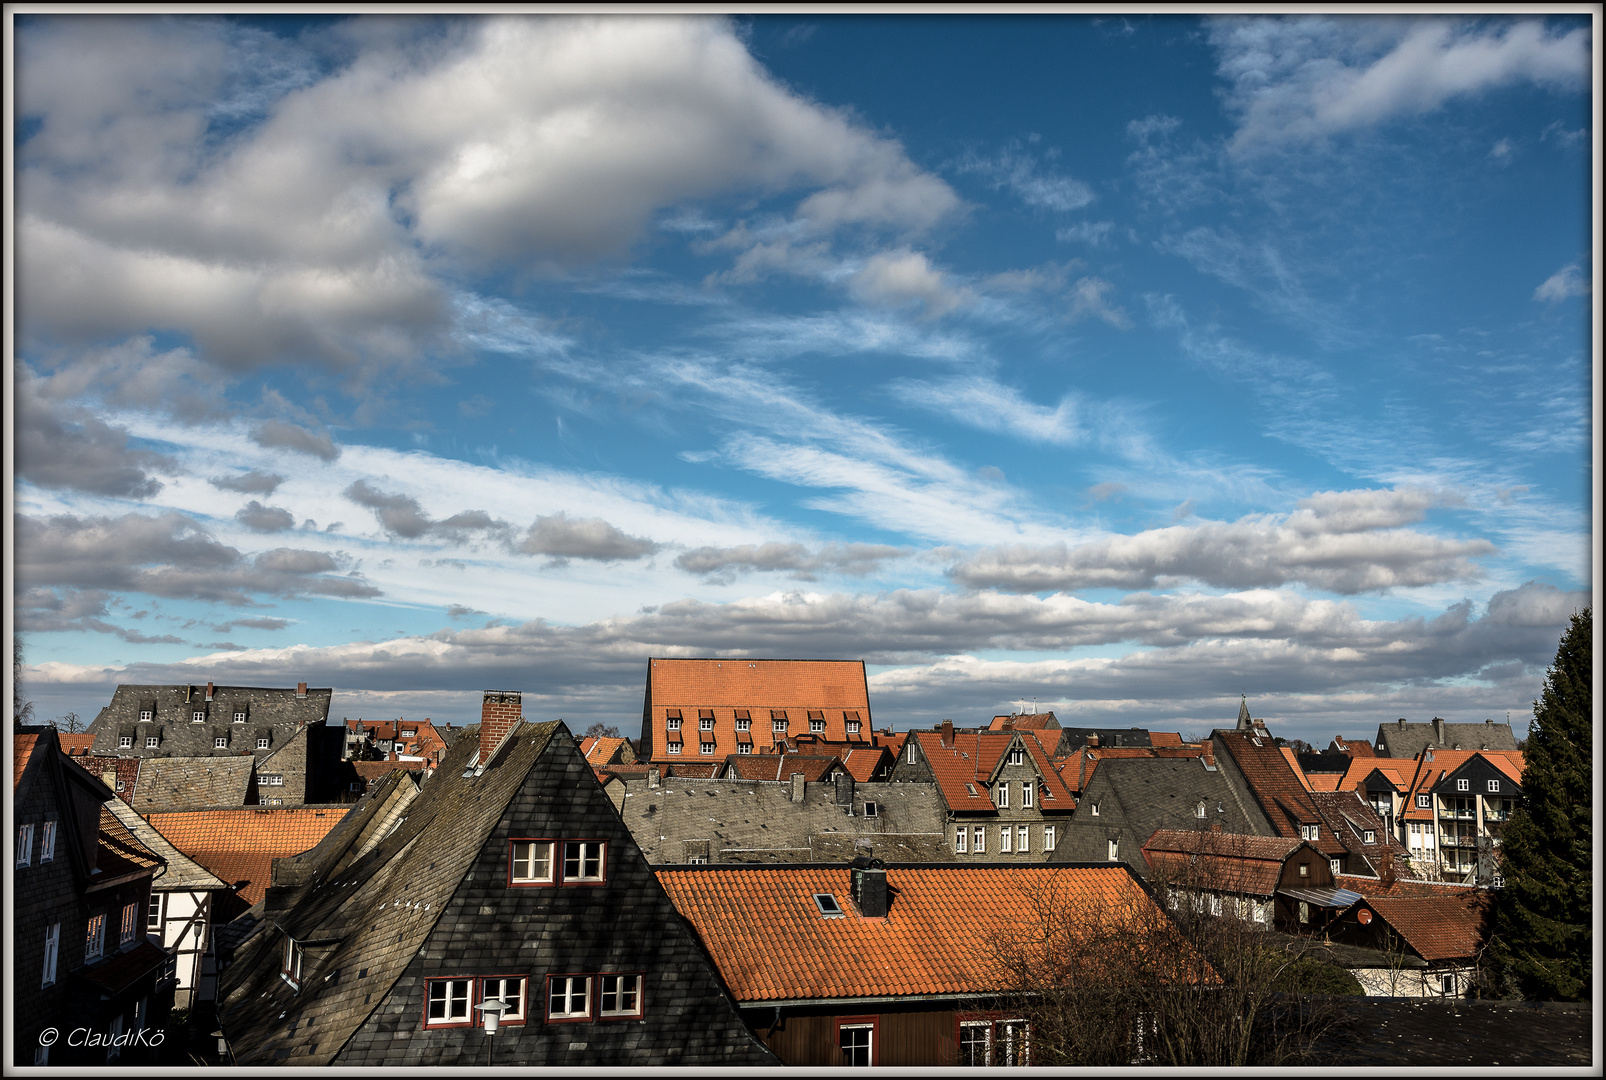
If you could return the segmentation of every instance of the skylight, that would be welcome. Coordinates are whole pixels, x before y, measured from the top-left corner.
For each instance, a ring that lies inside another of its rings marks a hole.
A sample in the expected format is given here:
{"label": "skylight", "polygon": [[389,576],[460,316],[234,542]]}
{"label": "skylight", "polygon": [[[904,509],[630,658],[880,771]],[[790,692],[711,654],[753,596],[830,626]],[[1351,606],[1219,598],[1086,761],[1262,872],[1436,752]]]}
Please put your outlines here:
{"label": "skylight", "polygon": [[844,917],[846,914],[833,894],[818,893],[813,895],[813,899],[822,917],[827,918],[835,918]]}

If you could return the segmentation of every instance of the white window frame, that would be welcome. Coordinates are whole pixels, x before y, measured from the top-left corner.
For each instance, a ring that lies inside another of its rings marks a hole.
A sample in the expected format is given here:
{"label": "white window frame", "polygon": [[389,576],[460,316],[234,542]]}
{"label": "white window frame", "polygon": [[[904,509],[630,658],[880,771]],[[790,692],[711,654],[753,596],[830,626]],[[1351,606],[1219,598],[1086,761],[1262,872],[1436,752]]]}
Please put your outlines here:
{"label": "white window frame", "polygon": [[716,744],[710,741],[700,741],[699,746],[699,751],[701,755],[714,755]]}
{"label": "white window frame", "polygon": [[1030,849],[1029,840],[1029,826],[1023,824],[1016,827],[1016,854],[1029,853]]}
{"label": "white window frame", "polygon": [[130,735],[119,736],[118,749],[129,749],[133,748],[133,743],[134,737]]}
{"label": "white window frame", "polygon": [[1203,819],[1207,817],[1207,806],[1205,801],[1201,800],[1196,806],[1195,811],[1196,818]]}
{"label": "white window frame", "polygon": [[1500,783],[1499,779],[1489,779],[1487,782],[1487,792],[1492,793],[1500,793]]}
{"label": "white window frame", "polygon": [[681,755],[683,743],[679,741],[670,741],[666,743],[666,752],[670,755]]}
{"label": "white window frame", "polygon": [[142,710],[139,714],[139,720],[142,722],[151,722],[153,719],[153,710]]}
{"label": "white window frame", "polygon": [[[563,884],[603,884],[607,878],[607,842],[596,840],[563,840],[562,845],[563,862],[561,868]],[[576,863],[580,872],[569,874],[570,862]],[[595,873],[585,873],[588,863],[595,865]]]}
{"label": "white window frame", "polygon": [[105,912],[90,916],[86,924],[85,955],[86,962],[100,959],[104,954],[104,945],[106,916]]}
{"label": "white window frame", "polygon": [[281,954],[281,978],[293,989],[299,992],[304,972],[305,952],[302,945],[286,934]]}
{"label": "white window frame", "polygon": [[547,976],[546,999],[546,1020],[551,1021],[568,1021],[589,1020],[592,1015],[592,975],[551,975]]}
{"label": "white window frame", "polygon": [[867,800],[863,805],[863,816],[867,818],[875,817],[879,817],[879,803]]}
{"label": "white window frame", "polygon": [[247,713],[244,711],[235,711],[232,718],[232,722],[242,724],[246,722],[247,718]]}
{"label": "white window frame", "polygon": [[1043,845],[1045,852],[1051,852],[1055,849],[1056,837],[1056,827],[1053,825],[1044,825],[1044,841]]}
{"label": "white window frame", "polygon": [[1000,854],[1012,853],[1013,826],[1008,825],[1000,826],[999,849]]}
{"label": "white window frame", "polygon": [[256,749],[270,749],[271,747],[270,736],[259,736],[256,741]]}
{"label": "white window frame", "polygon": [[598,976],[599,988],[598,1015],[603,1019],[638,1018],[644,1016],[643,984],[644,980],[641,973],[602,973]]}
{"label": "white window frame", "polygon": [[1466,778],[1459,778],[1456,782],[1456,790],[1459,792],[1465,792],[1470,791],[1470,779]]}
{"label": "white window frame", "polygon": [[527,1017],[527,976],[494,976],[482,978],[480,982],[480,1002],[500,1001],[509,1006],[500,1015],[499,1023],[523,1023]]}
{"label": "white window frame", "polygon": [[[838,1053],[845,1051],[841,1044],[843,1032],[864,1032],[868,1037],[864,1047],[864,1055],[867,1060],[862,1064],[869,1066],[874,1066],[877,1037],[877,1023],[873,1020],[840,1023],[837,1026]],[[843,1067],[848,1067],[849,1063],[844,1060]]]}
{"label": "white window frame", "polygon": [[229,740],[227,736],[222,735],[214,737],[214,749],[227,749],[229,745]]}
{"label": "white window frame", "polygon": [[699,717],[699,731],[713,731],[715,728],[715,718],[711,716],[706,717]]}
{"label": "white window frame", "polygon": [[1099,803],[1095,801],[1090,803],[1091,816],[1100,816]]}
{"label": "white window frame", "polygon": [[147,906],[146,929],[148,933],[154,932],[161,936],[165,929],[166,899],[167,894],[153,890],[150,894]]}
{"label": "white window frame", "polygon": [[1341,874],[1341,858],[1329,858],[1330,871],[1335,875]]}
{"label": "white window frame", "polygon": [[1417,808],[1431,808],[1431,795],[1427,794],[1418,794],[1416,804]]}
{"label": "white window frame", "polygon": [[955,838],[955,852],[958,854],[967,854],[969,847],[969,826],[960,825],[956,827]]}
{"label": "white window frame", "polygon": [[1369,845],[1375,843],[1375,831],[1369,829],[1363,831],[1363,842]]}
{"label": "white window frame", "polygon": [[1211,916],[1220,916],[1222,913],[1222,897],[1218,894],[1212,892],[1209,896],[1209,908]]}
{"label": "white window frame", "polygon": [[748,755],[752,753],[753,747],[752,742],[739,742],[738,746],[737,754]]}
{"label": "white window frame", "polygon": [[848,734],[859,734],[861,731],[861,720],[849,720],[845,722],[846,730]]}
{"label": "white window frame", "polygon": [[1107,861],[1119,861],[1119,839],[1108,839],[1108,857]]}
{"label": "white window frame", "polygon": [[772,733],[779,734],[784,734],[788,729],[788,719],[782,719],[772,718]]}
{"label": "white window frame", "polygon": [[1021,785],[1021,807],[1027,809],[1032,809],[1035,805],[1035,784],[1031,781],[1023,781]]}
{"label": "white window frame", "polygon": [[465,977],[453,978],[427,979],[424,1018],[424,1027],[464,1027],[472,1025],[473,979]]}
{"label": "white window frame", "polygon": [[518,887],[556,884],[556,841],[548,839],[520,839],[510,841],[509,884]]}
{"label": "white window frame", "polygon": [[197,710],[192,712],[192,723],[204,723],[206,719],[206,713],[203,711]]}
{"label": "white window frame", "polygon": [[283,786],[284,782],[284,778],[282,774],[259,774],[259,782],[266,786]]}
{"label": "white window frame", "polygon": [[1024,749],[1018,746],[1009,748],[1007,765],[1014,766],[1019,766],[1024,764]]}
{"label": "white window frame", "polygon": [[738,718],[735,722],[737,732],[750,732],[751,728],[751,718]]}
{"label": "white window frame", "polygon": [[24,868],[31,865],[34,827],[32,823],[23,823],[18,826],[15,868]]}
{"label": "white window frame", "polygon": [[915,761],[916,753],[916,743],[911,737],[907,745],[907,761],[912,765]]}
{"label": "white window frame", "polygon": [[145,742],[145,748],[150,749],[155,749],[159,748],[160,742],[159,735],[147,735]]}
{"label": "white window frame", "polygon": [[666,718],[666,730],[677,732],[682,730],[682,717],[676,716]]}
{"label": "white window frame", "polygon": [[986,854],[986,832],[985,827],[979,826],[973,827],[973,841],[972,846],[974,854]]}
{"label": "white window frame", "polygon": [[1002,781],[995,785],[994,791],[996,807],[1003,809],[1010,808],[1009,785],[1007,781]]}
{"label": "white window frame", "polygon": [[810,733],[819,734],[825,732],[825,720],[822,718],[811,718],[809,721],[809,727]]}
{"label": "white window frame", "polygon": [[60,920],[46,925],[41,988],[52,986],[56,981],[59,957],[61,926]]}
{"label": "white window frame", "polygon": [[40,853],[39,862],[42,865],[53,861],[56,843],[58,823],[55,819],[47,819],[41,823]]}

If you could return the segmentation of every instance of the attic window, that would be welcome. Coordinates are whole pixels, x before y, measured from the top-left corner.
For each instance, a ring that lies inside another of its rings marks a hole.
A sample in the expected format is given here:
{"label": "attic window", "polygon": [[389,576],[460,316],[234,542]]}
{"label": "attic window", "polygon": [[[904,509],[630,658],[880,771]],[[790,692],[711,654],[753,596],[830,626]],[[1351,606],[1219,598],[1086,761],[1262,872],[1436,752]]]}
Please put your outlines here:
{"label": "attic window", "polygon": [[406,738],[411,738],[416,737],[416,729],[403,729],[400,733],[401,737]]}
{"label": "attic window", "polygon": [[673,732],[677,732],[681,730],[682,720],[678,714],[672,715],[666,718],[666,726],[668,731]]}
{"label": "attic window", "polygon": [[287,935],[284,942],[282,958],[281,976],[296,992],[301,988],[304,960],[304,950],[300,944]]}
{"label": "attic window", "polygon": [[1202,819],[1206,817],[1207,813],[1206,801],[1202,800],[1196,805],[1196,817]]}
{"label": "attic window", "polygon": [[977,789],[973,783],[966,783],[965,786],[969,795],[972,797],[980,797]]}
{"label": "attic window", "polygon": [[192,711],[192,723],[204,723],[206,719],[206,713],[200,710]]}
{"label": "attic window", "polygon": [[149,709],[140,710],[139,719],[142,722],[150,722],[153,718],[153,711]]}
{"label": "attic window", "polygon": [[1008,764],[1012,766],[1018,766],[1023,764],[1024,760],[1024,751],[1022,747],[1017,746],[1011,748],[1008,755]]}
{"label": "attic window", "polygon": [[706,731],[710,731],[714,730],[715,720],[712,710],[700,710],[699,715],[699,730]]}
{"label": "attic window", "polygon": [[861,722],[856,719],[846,721],[846,731],[850,734],[859,734],[861,729]]}
{"label": "attic window", "polygon": [[738,754],[751,754],[753,746],[752,742],[738,742]]}
{"label": "attic window", "polygon": [[155,735],[148,735],[146,739],[145,746],[152,749],[159,748],[160,742],[159,736]]}
{"label": "attic window", "polygon": [[788,722],[783,712],[778,719],[772,711],[772,732],[780,734],[784,734],[787,730]]}
{"label": "attic window", "polygon": [[1369,845],[1375,843],[1375,830],[1365,830],[1363,834],[1363,842]]}
{"label": "attic window", "polygon": [[227,749],[229,742],[227,735],[219,735],[214,737],[214,749]]}
{"label": "attic window", "polygon": [[1457,791],[1470,791],[1470,779],[1457,779]]}
{"label": "attic window", "polygon": [[1427,794],[1418,794],[1416,804],[1420,808],[1429,808],[1431,804],[1431,796]]}
{"label": "attic window", "polygon": [[1300,833],[1302,840],[1314,842],[1319,839],[1319,825],[1309,824],[1302,824],[1300,827]]}
{"label": "attic window", "polygon": [[270,740],[268,736],[259,736],[256,741],[256,749],[270,749]]}
{"label": "attic window", "polygon": [[129,735],[119,736],[119,742],[118,744],[120,749],[132,748],[133,742],[133,736]]}
{"label": "attic window", "polygon": [[809,728],[811,733],[823,733],[825,730],[825,722],[822,716],[821,718],[809,718]]}
{"label": "attic window", "polygon": [[245,723],[247,718],[247,714],[244,710],[233,712],[233,723]]}
{"label": "attic window", "polygon": [[1100,812],[1098,802],[1091,802],[1090,807],[1092,816],[1099,816]]}
{"label": "attic window", "polygon": [[1500,781],[1497,779],[1491,779],[1487,781],[1487,791],[1493,793],[1498,793],[1500,790]]}
{"label": "attic window", "polygon": [[738,716],[735,722],[737,732],[749,732],[751,729],[751,721],[750,717],[744,716]]}
{"label": "attic window", "polygon": [[822,917],[827,918],[838,918],[846,916],[844,911],[834,895],[825,893],[813,893],[813,899]]}
{"label": "attic window", "polygon": [[874,817],[878,816],[878,803],[867,800],[864,804],[864,817]]}

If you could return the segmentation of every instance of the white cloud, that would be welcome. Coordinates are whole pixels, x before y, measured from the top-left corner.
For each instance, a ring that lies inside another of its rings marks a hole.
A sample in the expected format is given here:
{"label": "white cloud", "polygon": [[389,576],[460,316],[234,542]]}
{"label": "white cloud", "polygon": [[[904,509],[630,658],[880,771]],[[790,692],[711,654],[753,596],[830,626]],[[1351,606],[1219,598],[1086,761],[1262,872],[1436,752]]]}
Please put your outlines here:
{"label": "white cloud", "polygon": [[1314,16],[1295,18],[1225,18],[1213,20],[1209,36],[1219,55],[1219,72],[1233,83],[1226,100],[1240,120],[1232,145],[1240,152],[1255,145],[1309,139],[1369,126],[1400,116],[1423,115],[1455,99],[1522,82],[1560,91],[1586,92],[1590,69],[1590,34],[1582,27],[1553,35],[1540,20],[1472,20],[1449,17],[1366,19]]}
{"label": "white cloud", "polygon": [[1123,309],[1109,301],[1108,297],[1113,290],[1113,284],[1097,277],[1084,277],[1076,282],[1070,291],[1070,317],[1073,321],[1087,317],[1095,317],[1119,329],[1128,328],[1132,323]]}
{"label": "white cloud", "polygon": [[946,414],[966,425],[982,430],[1008,434],[1023,441],[1068,446],[1085,441],[1088,435],[1081,421],[1079,400],[1070,394],[1052,408],[1028,401],[1015,389],[980,375],[939,383],[900,380],[891,385],[892,392],[904,402]]}
{"label": "white cloud", "polygon": [[1053,212],[1071,212],[1094,202],[1095,194],[1088,184],[1070,176],[1044,171],[1038,156],[1024,150],[1017,142],[1005,149],[995,158],[982,158],[972,155],[959,164],[959,171],[978,174],[986,178],[993,189],[1007,188],[1026,205]]}
{"label": "white cloud", "polygon": [[928,317],[936,317],[968,302],[967,291],[953,288],[943,273],[935,269],[924,254],[905,249],[877,254],[868,259],[861,270],[850,279],[852,291],[862,300],[892,306],[917,304]]}
{"label": "white cloud", "polygon": [[1563,267],[1536,288],[1533,299],[1549,303],[1554,303],[1575,296],[1586,296],[1592,292],[1592,283],[1577,261]]}

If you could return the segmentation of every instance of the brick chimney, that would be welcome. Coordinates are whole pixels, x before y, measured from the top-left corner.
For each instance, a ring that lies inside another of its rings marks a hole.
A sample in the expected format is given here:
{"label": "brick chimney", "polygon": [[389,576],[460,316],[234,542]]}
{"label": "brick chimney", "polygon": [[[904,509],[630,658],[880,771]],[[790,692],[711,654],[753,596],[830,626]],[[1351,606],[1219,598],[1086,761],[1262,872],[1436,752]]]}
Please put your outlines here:
{"label": "brick chimney", "polygon": [[307,698],[307,683],[303,681],[297,684],[296,698],[299,700]]}
{"label": "brick chimney", "polygon": [[1434,733],[1434,744],[1441,747],[1445,745],[1445,741],[1443,731],[1444,719],[1435,716],[1432,721]]}
{"label": "brick chimney", "polygon": [[954,738],[953,723],[951,719],[944,719],[941,724],[939,729],[941,733],[941,741],[943,746],[950,748],[954,745]]}
{"label": "brick chimney", "polygon": [[1087,745],[1089,748],[1096,749],[1099,747],[1099,736],[1096,734],[1089,734],[1087,741]]}
{"label": "brick chimney", "polygon": [[206,684],[205,701],[210,702],[213,700],[214,694],[214,685],[211,681]]}
{"label": "brick chimney", "polygon": [[863,917],[884,918],[888,912],[888,888],[883,860],[861,856],[851,861],[851,895]]}
{"label": "brick chimney", "polygon": [[522,692],[496,691],[484,691],[479,738],[478,766],[483,768],[511,730],[522,718]]}

